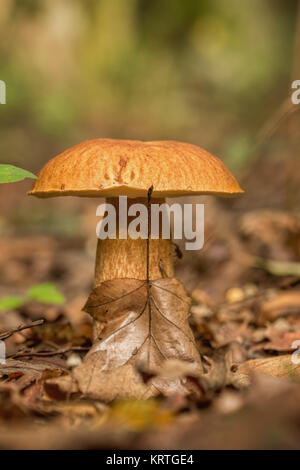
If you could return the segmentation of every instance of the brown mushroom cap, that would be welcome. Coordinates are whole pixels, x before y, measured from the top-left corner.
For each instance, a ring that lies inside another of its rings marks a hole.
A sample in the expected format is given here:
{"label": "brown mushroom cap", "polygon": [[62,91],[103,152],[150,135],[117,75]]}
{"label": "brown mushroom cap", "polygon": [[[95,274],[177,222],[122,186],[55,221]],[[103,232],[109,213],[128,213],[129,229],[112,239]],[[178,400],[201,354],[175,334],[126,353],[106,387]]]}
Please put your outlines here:
{"label": "brown mushroom cap", "polygon": [[42,168],[32,189],[28,194],[43,198],[61,196],[110,197],[123,195],[130,197],[146,197],[150,185],[154,186],[153,197],[174,197],[178,196],[211,194],[223,196],[229,196],[244,193],[235,178],[220,160],[199,147],[191,144],[172,141],[157,141],[149,142],[107,139],[95,139],[82,142],[69,149],[52,159]]}

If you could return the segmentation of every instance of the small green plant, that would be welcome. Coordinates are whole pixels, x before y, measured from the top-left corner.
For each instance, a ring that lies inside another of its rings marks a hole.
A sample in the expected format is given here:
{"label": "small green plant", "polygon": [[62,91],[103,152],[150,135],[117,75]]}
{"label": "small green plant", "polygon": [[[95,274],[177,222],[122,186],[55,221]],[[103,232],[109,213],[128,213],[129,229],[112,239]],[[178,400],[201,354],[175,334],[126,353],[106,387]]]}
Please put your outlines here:
{"label": "small green plant", "polygon": [[10,296],[0,299],[0,311],[6,311],[15,309],[24,305],[27,301],[32,300],[42,303],[47,304],[61,305],[65,302],[65,298],[61,292],[57,288],[54,284],[50,283],[41,283],[43,284],[34,285],[28,289],[24,296]]}
{"label": "small green plant", "polygon": [[65,303],[65,298],[62,293],[58,290],[54,284],[48,283],[44,283],[36,285],[30,287],[27,291],[27,298],[33,300],[43,303],[48,303],[55,304],[59,305]]}
{"label": "small green plant", "polygon": [[9,164],[0,164],[0,183],[9,183],[21,181],[25,179],[26,178],[36,179],[38,177],[32,173],[28,171]]}
{"label": "small green plant", "polygon": [[3,311],[12,310],[21,306],[24,302],[24,298],[20,296],[9,296],[1,299],[0,300],[0,311]]}

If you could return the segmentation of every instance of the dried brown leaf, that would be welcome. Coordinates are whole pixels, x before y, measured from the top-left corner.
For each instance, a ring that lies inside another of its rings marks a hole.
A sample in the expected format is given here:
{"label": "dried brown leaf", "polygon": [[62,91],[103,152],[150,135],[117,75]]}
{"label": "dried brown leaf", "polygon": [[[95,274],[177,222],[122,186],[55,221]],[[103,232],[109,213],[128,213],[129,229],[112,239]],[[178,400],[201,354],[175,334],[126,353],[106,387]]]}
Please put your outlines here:
{"label": "dried brown leaf", "polygon": [[44,383],[44,387],[45,391],[49,397],[57,401],[65,400],[70,397],[75,395],[80,394],[77,384],[73,377],[70,375],[61,375],[63,376],[46,379]]}
{"label": "dried brown leaf", "polygon": [[13,384],[14,388],[20,391],[22,390],[32,383],[37,381],[41,379],[46,371],[60,371],[59,367],[55,363],[38,361],[30,361],[30,362],[7,359],[5,364],[0,365],[0,378],[2,378],[1,384],[6,383]]}
{"label": "dried brown leaf", "polygon": [[232,342],[215,350],[212,358],[206,358],[210,363],[210,368],[205,376],[204,376],[207,382],[208,388],[212,393],[223,389],[227,386],[232,386],[238,389],[243,387],[245,385],[242,380],[241,382],[235,372],[237,366],[245,360],[245,354],[240,344],[236,342]]}
{"label": "dried brown leaf", "polygon": [[274,357],[259,359],[255,359],[247,361],[239,366],[237,370],[238,374],[250,377],[253,373],[265,374],[272,377],[281,378],[287,378],[293,381],[300,382],[300,364],[293,363],[291,355],[282,355]]}
{"label": "dried brown leaf", "polygon": [[84,308],[101,327],[101,337],[94,345],[82,364],[74,370],[75,376],[83,393],[107,400],[122,396],[139,398],[159,391],[169,393],[178,389],[180,383],[179,379],[166,381],[155,379],[151,380],[151,392],[142,382],[135,369],[137,365],[142,364],[149,370],[157,370],[165,360],[174,358],[197,364],[200,373],[202,369],[199,354],[187,320],[190,306],[190,302],[181,283],[175,279],[166,278],[148,282],[134,279],[117,279],[104,282],[93,290]]}
{"label": "dried brown leaf", "polygon": [[293,345],[294,341],[299,341],[300,343],[300,332],[287,332],[282,336],[278,336],[276,339],[276,337],[271,341],[264,346],[265,351],[266,350],[271,350],[276,351],[289,352],[293,351],[295,349]]}
{"label": "dried brown leaf", "polygon": [[281,293],[273,299],[266,301],[262,304],[262,311],[259,319],[261,323],[267,321],[273,321],[277,318],[284,315],[291,315],[300,313],[300,291],[293,291],[292,290]]}

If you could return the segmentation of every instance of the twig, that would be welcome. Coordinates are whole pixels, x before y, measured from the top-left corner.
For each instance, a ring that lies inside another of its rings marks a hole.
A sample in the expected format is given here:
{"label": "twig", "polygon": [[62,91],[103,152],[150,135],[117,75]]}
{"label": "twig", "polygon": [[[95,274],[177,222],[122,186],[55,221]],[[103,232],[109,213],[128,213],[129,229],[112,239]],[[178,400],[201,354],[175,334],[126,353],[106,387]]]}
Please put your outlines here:
{"label": "twig", "polygon": [[53,356],[68,353],[66,352],[77,351],[86,351],[90,349],[87,347],[81,347],[79,346],[77,347],[62,348],[54,351],[50,351],[30,352],[21,352],[8,356],[8,358],[31,357],[42,357]]}
{"label": "twig", "polygon": [[147,281],[149,285],[149,248],[150,240],[149,242],[150,235],[150,231],[151,215],[151,211],[150,213],[151,207],[151,198],[153,190],[153,185],[151,185],[151,186],[148,190],[147,201],[147,205],[148,221],[147,240]]}
{"label": "twig", "polygon": [[149,314],[149,330],[148,339],[149,337],[148,349],[147,358],[148,356],[147,362],[149,365],[150,361],[150,347],[152,336],[152,317],[150,297],[150,291],[151,287],[150,280],[150,258],[149,260],[150,252],[150,231],[151,215],[150,210],[151,212],[151,198],[153,190],[153,185],[151,185],[151,186],[148,190],[147,207],[148,217],[147,250],[147,302]]}
{"label": "twig", "polygon": [[45,321],[44,319],[40,319],[40,320],[33,321],[31,324],[27,325],[20,325],[16,328],[12,330],[7,331],[2,333],[0,333],[0,340],[4,340],[9,338],[10,337],[14,334],[23,330],[38,326],[43,324]]}
{"label": "twig", "polygon": [[272,116],[267,120],[258,134],[253,148],[253,152],[257,153],[263,146],[276,132],[280,127],[283,122],[291,115],[299,111],[299,107],[295,106],[292,102],[290,97],[287,97],[281,104]]}
{"label": "twig", "polygon": [[[256,159],[260,157],[259,153],[264,144],[272,137],[281,126],[284,121],[293,114],[299,111],[299,106],[294,106],[289,95],[281,104],[269,119],[265,123],[259,132],[257,136],[256,141],[253,148],[253,153],[257,153],[258,155]],[[291,75],[291,79],[292,81],[298,78],[297,75],[299,72],[299,63],[300,37],[300,2],[298,2],[295,34],[294,47],[293,59]]]}

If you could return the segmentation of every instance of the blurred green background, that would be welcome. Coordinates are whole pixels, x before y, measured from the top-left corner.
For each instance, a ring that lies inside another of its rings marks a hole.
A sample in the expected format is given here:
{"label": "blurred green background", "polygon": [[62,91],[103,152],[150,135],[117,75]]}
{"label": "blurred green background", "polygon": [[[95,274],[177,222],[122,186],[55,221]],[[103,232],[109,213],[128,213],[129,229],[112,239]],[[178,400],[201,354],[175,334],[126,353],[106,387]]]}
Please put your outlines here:
{"label": "blurred green background", "polygon": [[[7,84],[7,105],[0,105],[0,160],[37,172],[48,159],[68,147],[88,138],[101,137],[131,138],[148,140],[173,139],[195,143],[220,156],[238,177],[245,178],[259,174],[254,168],[259,156],[262,167],[268,154],[272,154],[275,180],[283,161],[287,174],[285,182],[279,181],[277,193],[284,188],[285,204],[294,193],[293,170],[287,163],[287,141],[275,131],[269,139],[267,123],[289,96],[292,76],[296,69],[298,56],[295,48],[298,4],[297,0],[252,0],[248,2],[236,0],[0,0],[0,78]],[[25,202],[24,194],[31,184],[27,182],[16,185],[2,185],[0,207],[3,216],[9,217],[13,226],[25,227],[27,218],[39,225],[47,210],[48,227],[54,227],[48,216],[56,207],[53,203]],[[58,216],[56,227],[72,231],[72,221]],[[263,151],[255,146],[267,130],[267,140]],[[289,139],[291,159],[295,161],[294,145]],[[297,129],[293,131],[299,147]]]}

